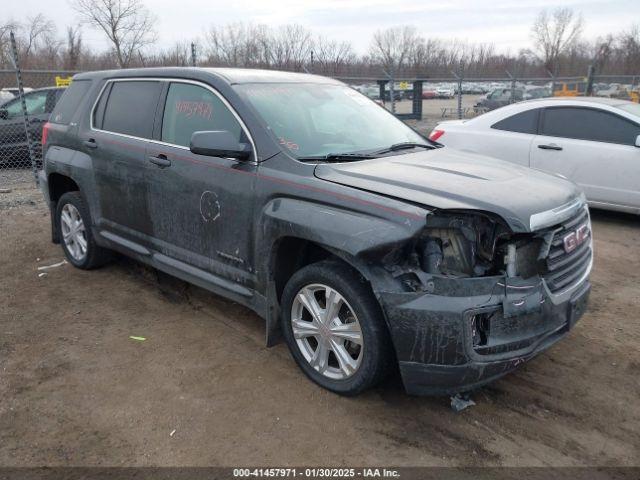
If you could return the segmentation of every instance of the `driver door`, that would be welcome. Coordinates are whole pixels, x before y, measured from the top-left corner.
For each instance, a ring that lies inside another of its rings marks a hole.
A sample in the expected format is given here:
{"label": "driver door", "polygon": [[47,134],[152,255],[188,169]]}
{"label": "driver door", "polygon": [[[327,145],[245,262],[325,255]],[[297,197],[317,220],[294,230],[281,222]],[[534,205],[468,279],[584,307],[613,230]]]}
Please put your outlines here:
{"label": "driver door", "polygon": [[584,191],[590,202],[631,207],[640,207],[640,148],[635,146],[635,139],[640,133],[640,126],[611,112],[593,108],[573,107],[554,107],[543,109],[540,134],[536,136],[531,144],[531,167],[561,174],[578,184]]}
{"label": "driver door", "polygon": [[189,149],[191,135],[197,131],[227,130],[244,143],[248,143],[248,136],[228,104],[219,93],[204,85],[176,81],[170,83],[164,94],[162,117],[154,129],[154,141],[149,142],[146,154],[149,195],[148,208],[154,249],[174,261],[172,266],[184,270],[188,266],[251,289],[254,283],[253,223],[254,192],[257,166],[254,152],[249,161],[193,154]]}

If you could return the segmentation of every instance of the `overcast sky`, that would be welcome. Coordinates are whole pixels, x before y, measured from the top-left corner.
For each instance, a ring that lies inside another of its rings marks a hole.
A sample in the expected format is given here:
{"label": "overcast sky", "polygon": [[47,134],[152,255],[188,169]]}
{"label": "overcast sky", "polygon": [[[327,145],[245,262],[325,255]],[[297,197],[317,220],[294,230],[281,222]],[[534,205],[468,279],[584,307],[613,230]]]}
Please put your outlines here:
{"label": "overcast sky", "polygon": [[[493,43],[501,51],[515,51],[529,46],[531,25],[537,13],[544,7],[569,6],[582,13],[585,21],[584,36],[590,39],[629,28],[637,17],[636,0],[586,1],[572,0],[561,2],[548,0],[273,0],[146,0],[147,7],[154,12],[158,19],[157,29],[159,36],[158,46],[167,47],[179,40],[192,40],[202,34],[209,25],[240,21],[267,24],[273,26],[288,23],[300,23],[318,33],[333,39],[350,41],[359,54],[367,50],[372,33],[377,29],[404,24],[414,25],[425,36],[446,39],[456,38],[473,42]],[[77,24],[77,17],[66,0],[3,0],[0,10],[0,23],[12,19],[20,21],[28,16],[43,13],[54,21],[62,34],[67,25]],[[101,35],[88,27],[83,27],[83,37],[86,43],[98,48],[105,48],[106,44]]]}

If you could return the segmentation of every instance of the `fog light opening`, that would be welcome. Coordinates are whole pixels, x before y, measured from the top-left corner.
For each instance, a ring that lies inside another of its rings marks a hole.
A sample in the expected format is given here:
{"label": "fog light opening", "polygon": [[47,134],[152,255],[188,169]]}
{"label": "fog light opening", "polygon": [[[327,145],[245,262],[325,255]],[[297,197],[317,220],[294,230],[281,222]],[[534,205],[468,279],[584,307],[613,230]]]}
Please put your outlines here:
{"label": "fog light opening", "polygon": [[483,346],[487,344],[487,341],[490,329],[490,313],[481,313],[471,316],[470,320],[471,324],[471,331],[472,343],[473,347]]}

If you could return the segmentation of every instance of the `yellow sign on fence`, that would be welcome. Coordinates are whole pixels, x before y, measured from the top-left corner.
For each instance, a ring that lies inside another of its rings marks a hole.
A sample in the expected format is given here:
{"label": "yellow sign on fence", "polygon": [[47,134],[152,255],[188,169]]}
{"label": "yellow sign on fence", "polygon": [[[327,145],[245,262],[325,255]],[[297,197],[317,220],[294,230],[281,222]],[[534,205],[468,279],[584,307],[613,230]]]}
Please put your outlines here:
{"label": "yellow sign on fence", "polygon": [[71,84],[72,78],[73,77],[64,77],[56,76],[55,79],[57,88],[58,87],[67,87]]}

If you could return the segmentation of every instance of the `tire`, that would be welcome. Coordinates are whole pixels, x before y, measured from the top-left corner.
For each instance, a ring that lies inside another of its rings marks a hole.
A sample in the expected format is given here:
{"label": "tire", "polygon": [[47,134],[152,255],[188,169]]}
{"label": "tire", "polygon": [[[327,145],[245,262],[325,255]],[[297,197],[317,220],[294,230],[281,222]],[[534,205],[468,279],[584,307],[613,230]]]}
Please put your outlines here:
{"label": "tire", "polygon": [[[60,242],[67,260],[77,268],[88,270],[101,266],[108,262],[112,256],[110,251],[101,247],[96,244],[91,231],[92,220],[85,202],[79,191],[64,193],[57,203],[55,214],[56,227],[60,237]],[[69,219],[76,221],[78,217],[82,223],[82,230],[69,230]],[[82,239],[84,239],[84,250],[82,247]],[[65,235],[71,231],[72,235]]]}
{"label": "tire", "polygon": [[[393,359],[391,344],[380,306],[364,279],[348,266],[334,261],[323,261],[305,267],[295,273],[285,286],[282,297],[282,330],[293,358],[304,373],[313,381],[326,389],[342,395],[353,396],[379,383],[385,376]],[[311,296],[316,299],[316,306],[324,308],[316,318],[306,306]],[[331,309],[327,308],[327,298],[333,298],[337,307]],[[326,349],[330,350],[325,361],[320,360]],[[324,327],[318,326],[320,321],[327,322]],[[331,310],[334,314],[323,315]],[[346,340],[345,335],[355,340]],[[349,354],[351,360],[344,355]]]}

